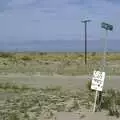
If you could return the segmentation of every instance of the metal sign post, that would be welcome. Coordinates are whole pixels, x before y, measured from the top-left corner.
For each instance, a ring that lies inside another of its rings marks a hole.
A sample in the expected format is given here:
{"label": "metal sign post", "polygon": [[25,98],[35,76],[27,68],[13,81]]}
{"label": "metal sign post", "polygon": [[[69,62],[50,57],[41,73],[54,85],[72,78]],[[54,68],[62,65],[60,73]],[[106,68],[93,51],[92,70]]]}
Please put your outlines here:
{"label": "metal sign post", "polygon": [[[103,22],[101,24],[101,29],[102,27],[105,31],[104,47],[103,58],[103,68],[102,69],[105,73],[106,69],[105,70],[106,67],[106,57],[107,45],[107,41],[108,31],[112,31],[113,30],[113,26],[107,23]],[[101,111],[101,107],[102,97],[102,91],[100,91],[99,94],[99,106],[98,104],[99,111]]]}
{"label": "metal sign post", "polygon": [[104,47],[103,60],[103,71],[105,71],[106,62],[106,58],[107,46],[107,42],[108,30],[105,30],[105,36],[104,43]]}
{"label": "metal sign post", "polygon": [[106,62],[106,57],[107,47],[107,43],[108,31],[112,31],[113,30],[113,26],[104,22],[101,23],[101,28],[105,29],[105,36],[104,43],[104,47],[103,60],[103,72],[105,70]]}

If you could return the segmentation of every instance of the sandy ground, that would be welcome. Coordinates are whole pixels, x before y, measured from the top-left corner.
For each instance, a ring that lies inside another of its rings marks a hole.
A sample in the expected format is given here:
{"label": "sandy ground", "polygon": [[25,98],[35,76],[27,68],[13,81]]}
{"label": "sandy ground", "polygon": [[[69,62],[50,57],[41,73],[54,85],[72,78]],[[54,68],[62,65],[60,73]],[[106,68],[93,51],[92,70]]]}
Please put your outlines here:
{"label": "sandy ground", "polygon": [[[14,82],[18,84],[25,84],[30,87],[40,88],[44,88],[44,87],[52,85],[53,86],[62,86],[63,88],[67,88],[74,89],[79,88],[84,89],[88,80],[92,79],[92,77],[90,76],[62,76],[58,75],[50,76],[42,76],[38,75],[30,76],[19,74],[10,74],[6,75],[1,75],[0,78],[0,82]],[[105,112],[99,112],[95,113],[89,112],[79,113],[81,114],[75,113],[69,113],[61,112],[56,114],[56,120],[120,120],[120,118],[118,119],[117,119],[114,117],[110,117],[106,116]],[[104,89],[109,89],[111,88],[120,89],[120,76],[107,76],[105,80]]]}
{"label": "sandy ground", "polygon": [[94,113],[90,112],[81,112],[80,114],[76,113],[62,112],[58,113],[56,115],[56,120],[120,120],[120,118],[113,117],[109,117],[111,116],[106,115],[106,112],[98,112]]}

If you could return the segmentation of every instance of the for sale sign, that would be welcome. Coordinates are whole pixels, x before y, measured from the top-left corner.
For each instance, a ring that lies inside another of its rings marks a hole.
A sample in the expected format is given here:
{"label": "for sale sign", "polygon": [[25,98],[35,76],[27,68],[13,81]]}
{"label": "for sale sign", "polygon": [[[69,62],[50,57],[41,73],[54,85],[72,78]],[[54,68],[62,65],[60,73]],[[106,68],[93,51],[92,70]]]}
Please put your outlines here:
{"label": "for sale sign", "polygon": [[103,89],[104,82],[105,76],[105,72],[95,71],[94,70],[93,75],[91,87],[91,89],[99,91],[102,91]]}

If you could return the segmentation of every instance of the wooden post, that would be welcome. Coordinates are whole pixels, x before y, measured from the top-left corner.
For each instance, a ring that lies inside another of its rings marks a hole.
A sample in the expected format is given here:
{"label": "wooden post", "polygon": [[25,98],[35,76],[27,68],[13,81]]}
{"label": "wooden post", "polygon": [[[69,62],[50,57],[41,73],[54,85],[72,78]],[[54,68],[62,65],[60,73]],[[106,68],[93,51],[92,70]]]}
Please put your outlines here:
{"label": "wooden post", "polygon": [[93,112],[97,111],[96,110],[96,105],[97,101],[98,91],[96,89],[96,92],[94,102]]}

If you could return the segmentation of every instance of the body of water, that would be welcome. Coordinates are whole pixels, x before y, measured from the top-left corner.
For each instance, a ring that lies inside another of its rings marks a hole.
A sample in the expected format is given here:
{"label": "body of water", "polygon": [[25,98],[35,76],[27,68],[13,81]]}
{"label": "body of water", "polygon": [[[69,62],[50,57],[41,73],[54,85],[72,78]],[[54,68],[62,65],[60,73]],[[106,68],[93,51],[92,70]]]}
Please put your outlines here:
{"label": "body of water", "polygon": [[[45,40],[43,41],[37,40],[31,40],[33,41],[28,41],[20,42],[22,41],[16,42],[18,41],[6,42],[4,41],[0,42],[0,51],[32,51],[49,52],[83,52],[84,50],[84,40],[47,40],[49,41]],[[102,52],[104,48],[104,41],[100,40],[88,40],[87,45],[87,51],[90,52]],[[110,52],[119,52],[120,50],[120,40],[107,40],[107,51]]]}

